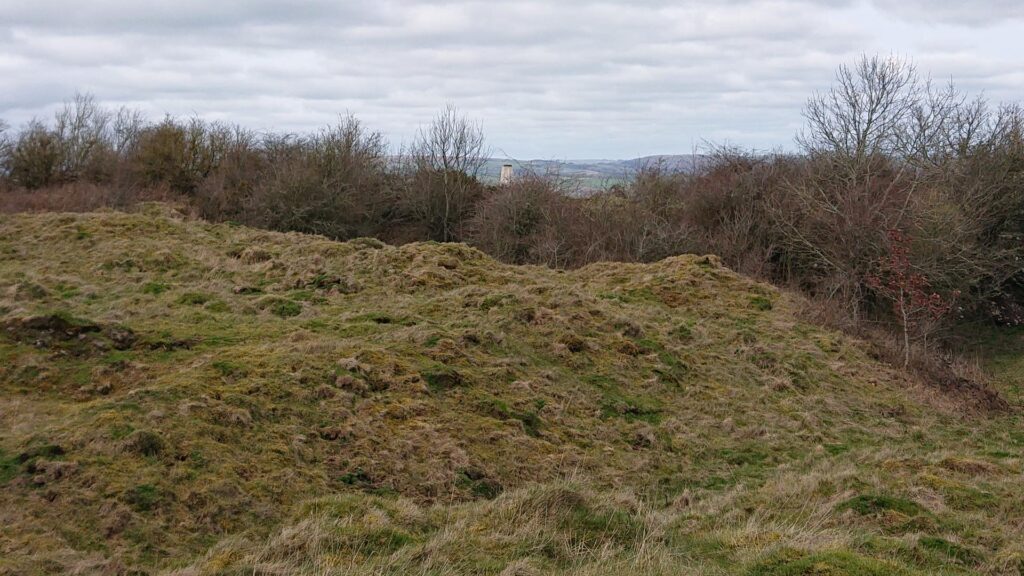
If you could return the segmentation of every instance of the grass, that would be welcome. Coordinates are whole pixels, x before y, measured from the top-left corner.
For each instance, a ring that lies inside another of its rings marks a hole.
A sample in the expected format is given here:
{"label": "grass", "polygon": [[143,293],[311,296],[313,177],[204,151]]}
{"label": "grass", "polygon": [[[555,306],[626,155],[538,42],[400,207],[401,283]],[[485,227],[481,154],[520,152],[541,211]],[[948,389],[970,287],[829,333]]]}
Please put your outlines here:
{"label": "grass", "polygon": [[[141,214],[43,214],[0,217],[0,431],[0,573],[89,573],[120,570],[146,574],[701,574],[1017,574],[1024,565],[1023,424],[1018,413],[979,413],[876,362],[862,343],[799,321],[800,298],[733,274],[709,257],[681,256],[650,265],[596,264],[574,272],[501,265],[466,245],[350,243],[186,220],[158,205]],[[1021,333],[989,334],[993,383],[1017,406],[1023,369]]]}
{"label": "grass", "polygon": [[18,473],[19,469],[19,463],[16,458],[8,456],[2,452],[0,452],[0,484],[5,484],[15,477]]}
{"label": "grass", "polygon": [[918,543],[920,547],[929,550],[934,551],[948,558],[970,565],[977,564],[980,560],[980,555],[975,551],[939,537],[927,536],[921,538]]}
{"label": "grass", "polygon": [[890,511],[912,517],[925,512],[923,508],[915,502],[905,499],[887,496],[863,495],[850,499],[839,506],[839,510],[850,509],[861,515],[869,515],[882,513]]}
{"label": "grass", "polygon": [[138,512],[148,512],[153,510],[159,502],[160,498],[159,489],[151,484],[142,484],[132,488],[125,493],[124,499],[128,505]]}
{"label": "grass", "polygon": [[847,552],[832,552],[812,554],[806,554],[785,550],[775,556],[754,566],[748,573],[749,576],[892,576],[909,574],[908,570],[899,567],[892,564],[860,556]]}

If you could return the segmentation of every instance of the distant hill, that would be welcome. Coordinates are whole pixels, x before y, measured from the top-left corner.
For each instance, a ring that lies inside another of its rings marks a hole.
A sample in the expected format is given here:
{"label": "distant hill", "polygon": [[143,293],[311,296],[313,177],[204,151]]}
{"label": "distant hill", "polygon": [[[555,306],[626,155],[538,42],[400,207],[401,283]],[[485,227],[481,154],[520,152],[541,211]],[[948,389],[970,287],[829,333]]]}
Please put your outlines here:
{"label": "distant hill", "polygon": [[499,158],[490,158],[484,166],[483,177],[489,181],[497,181],[502,164],[512,164],[516,172],[530,171],[542,174],[547,173],[558,173],[561,177],[576,178],[587,189],[601,188],[624,180],[631,176],[638,168],[659,163],[669,170],[687,172],[693,170],[702,157],[698,155],[659,155],[623,160],[595,159],[552,160],[527,160],[523,161]]}

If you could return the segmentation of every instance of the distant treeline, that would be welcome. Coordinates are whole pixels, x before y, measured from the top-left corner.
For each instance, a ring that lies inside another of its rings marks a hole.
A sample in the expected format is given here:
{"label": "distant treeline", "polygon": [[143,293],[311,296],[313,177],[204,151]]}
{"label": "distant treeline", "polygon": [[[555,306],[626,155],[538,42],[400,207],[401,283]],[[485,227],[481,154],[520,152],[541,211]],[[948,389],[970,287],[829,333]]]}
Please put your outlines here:
{"label": "distant treeline", "polygon": [[319,233],[339,240],[368,235],[394,243],[422,240],[465,241],[504,261],[572,268],[603,260],[646,262],[681,253],[714,253],[734,269],[800,290],[832,312],[834,322],[862,328],[886,324],[898,327],[906,362],[912,345],[923,350],[928,337],[957,322],[976,319],[1016,325],[1024,320],[1024,112],[1018,104],[996,104],[923,79],[911,64],[895,58],[867,58],[839,69],[833,89],[811,96],[804,110],[806,126],[797,137],[798,154],[755,154],[733,149],[710,150],[697,169],[682,172],[654,163],[637,171],[624,183],[594,194],[577,195],[575,180],[550,173],[520,172],[511,185],[484,184],[479,177],[487,152],[482,129],[449,106],[395,160],[381,134],[366,129],[354,116],[313,134],[260,134],[234,125],[170,117],[152,124],[134,110],[106,110],[88,96],[75,97],[49,122],[35,120],[18,130],[4,130],[0,153],[1,210],[84,210],[104,206],[126,206],[147,198],[183,201],[200,217],[273,229]]}

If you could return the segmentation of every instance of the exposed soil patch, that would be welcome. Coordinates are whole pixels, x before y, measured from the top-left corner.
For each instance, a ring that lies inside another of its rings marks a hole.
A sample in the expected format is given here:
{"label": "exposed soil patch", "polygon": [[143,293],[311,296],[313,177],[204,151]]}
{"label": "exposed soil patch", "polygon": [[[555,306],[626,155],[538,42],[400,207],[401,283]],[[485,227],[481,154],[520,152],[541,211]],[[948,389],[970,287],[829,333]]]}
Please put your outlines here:
{"label": "exposed soil patch", "polygon": [[90,356],[102,354],[113,350],[122,351],[134,349],[171,351],[181,349],[190,349],[198,343],[199,339],[159,339],[155,340],[142,338],[130,328],[119,324],[103,324],[59,313],[55,314],[8,320],[0,326],[0,331],[13,341],[31,345],[42,350],[49,350],[63,355],[80,356]]}
{"label": "exposed soil patch", "polygon": [[140,340],[130,328],[115,324],[101,324],[63,314],[51,314],[7,321],[3,325],[3,332],[14,341],[29,344],[41,349],[52,350],[60,353],[81,356],[113,350],[129,350]]}

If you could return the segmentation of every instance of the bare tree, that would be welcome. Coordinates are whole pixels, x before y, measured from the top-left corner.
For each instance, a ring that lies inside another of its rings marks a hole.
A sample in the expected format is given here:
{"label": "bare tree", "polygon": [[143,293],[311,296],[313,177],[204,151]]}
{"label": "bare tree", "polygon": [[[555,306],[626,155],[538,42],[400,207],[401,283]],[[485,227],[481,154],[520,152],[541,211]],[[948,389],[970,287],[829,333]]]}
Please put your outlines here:
{"label": "bare tree", "polygon": [[138,144],[140,136],[147,126],[147,120],[140,110],[121,106],[113,116],[110,126],[110,139],[113,150],[118,156],[125,158]]}
{"label": "bare tree", "polygon": [[8,134],[9,126],[4,120],[0,119],[0,177],[6,176],[9,169],[9,156],[12,145]]}
{"label": "bare tree", "polygon": [[407,184],[403,199],[408,210],[429,228],[432,237],[441,241],[451,241],[457,238],[457,226],[470,215],[473,204],[482,190],[478,179],[479,173],[489,155],[481,126],[463,115],[450,103],[435,118],[430,126],[420,130],[407,155]]}
{"label": "bare tree", "polygon": [[81,178],[108,145],[108,128],[110,124],[111,114],[98,105],[92,95],[79,93],[58,112],[55,117],[54,134],[60,149],[60,164],[58,168],[59,176],[63,181],[74,181]]}
{"label": "bare tree", "polygon": [[917,96],[907,117],[897,136],[896,155],[918,168],[939,168],[970,154],[976,146],[981,145],[991,130],[992,114],[988,101],[981,95],[971,99],[951,82],[938,88],[929,81]]}
{"label": "bare tree", "polygon": [[851,166],[861,166],[871,155],[891,153],[907,120],[913,113],[919,90],[919,82],[915,67],[908,61],[898,58],[868,57],[864,56],[852,67],[843,64],[838,70],[835,85],[827,92],[815,94],[807,103],[804,112],[808,125],[806,130],[798,136],[798,141],[809,153],[824,152],[833,154],[851,162]]}

